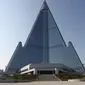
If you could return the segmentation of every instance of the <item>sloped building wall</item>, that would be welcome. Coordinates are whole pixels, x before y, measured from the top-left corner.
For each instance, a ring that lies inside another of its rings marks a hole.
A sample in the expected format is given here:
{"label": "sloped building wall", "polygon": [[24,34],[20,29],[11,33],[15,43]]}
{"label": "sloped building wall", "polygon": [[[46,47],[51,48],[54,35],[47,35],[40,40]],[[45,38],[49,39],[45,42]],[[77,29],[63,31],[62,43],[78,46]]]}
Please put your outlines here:
{"label": "sloped building wall", "polygon": [[[64,59],[64,62],[67,64],[67,66],[68,66],[74,69],[74,70],[76,70],[77,72],[84,72],[85,71],[85,69],[84,69],[83,65],[75,49],[74,49],[73,44],[71,42],[68,43],[69,45],[68,45],[67,49],[65,50],[68,51],[66,53],[64,52],[64,54],[66,55],[66,58]],[[67,59],[66,61],[65,59]],[[66,55],[67,54],[67,55]]]}
{"label": "sloped building wall", "polygon": [[24,52],[23,49],[22,44],[23,43],[19,42],[15,50],[15,51],[12,56],[5,70],[6,72],[10,73],[11,72],[15,72],[17,68],[18,69],[21,67],[23,66],[21,66],[23,62],[23,56],[24,58],[23,53]]}

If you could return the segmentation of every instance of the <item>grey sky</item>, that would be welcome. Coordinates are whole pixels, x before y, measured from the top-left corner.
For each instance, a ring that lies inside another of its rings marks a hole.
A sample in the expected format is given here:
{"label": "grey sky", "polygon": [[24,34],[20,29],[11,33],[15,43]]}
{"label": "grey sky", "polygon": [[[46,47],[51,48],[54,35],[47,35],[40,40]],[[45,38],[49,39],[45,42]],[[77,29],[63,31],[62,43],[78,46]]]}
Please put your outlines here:
{"label": "grey sky", "polygon": [[[35,20],[38,14],[42,4],[44,0],[0,0],[0,68],[5,68],[5,67],[9,61],[19,41],[22,41],[23,44],[23,46],[27,38]],[[68,45],[68,41],[72,41],[73,44],[79,56],[83,63],[85,63],[85,37],[84,39],[85,35],[85,0],[47,0],[48,5],[52,13],[59,28],[67,45]]]}

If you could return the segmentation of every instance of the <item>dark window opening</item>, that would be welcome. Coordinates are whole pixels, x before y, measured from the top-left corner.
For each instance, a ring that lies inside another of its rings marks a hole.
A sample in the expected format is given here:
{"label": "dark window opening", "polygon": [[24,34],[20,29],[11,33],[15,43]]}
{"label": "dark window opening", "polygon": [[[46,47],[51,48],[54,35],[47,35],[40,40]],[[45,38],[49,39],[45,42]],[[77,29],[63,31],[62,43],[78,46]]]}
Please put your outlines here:
{"label": "dark window opening", "polygon": [[39,71],[36,73],[41,74],[55,74],[55,71]]}

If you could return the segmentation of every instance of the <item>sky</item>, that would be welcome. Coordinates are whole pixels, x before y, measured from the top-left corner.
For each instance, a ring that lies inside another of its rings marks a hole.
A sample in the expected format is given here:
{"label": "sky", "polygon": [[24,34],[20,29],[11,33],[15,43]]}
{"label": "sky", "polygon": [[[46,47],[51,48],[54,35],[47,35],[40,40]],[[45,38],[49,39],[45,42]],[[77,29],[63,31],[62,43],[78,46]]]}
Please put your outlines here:
{"label": "sky", "polygon": [[[44,0],[0,0],[0,69],[5,69],[9,61],[12,56],[13,52],[14,52],[17,45],[19,41],[20,41],[24,44],[28,36],[36,18],[42,5]],[[51,11],[58,26],[65,41],[68,47],[68,43],[70,40],[73,44],[82,62],[85,63],[85,0],[46,0]]]}

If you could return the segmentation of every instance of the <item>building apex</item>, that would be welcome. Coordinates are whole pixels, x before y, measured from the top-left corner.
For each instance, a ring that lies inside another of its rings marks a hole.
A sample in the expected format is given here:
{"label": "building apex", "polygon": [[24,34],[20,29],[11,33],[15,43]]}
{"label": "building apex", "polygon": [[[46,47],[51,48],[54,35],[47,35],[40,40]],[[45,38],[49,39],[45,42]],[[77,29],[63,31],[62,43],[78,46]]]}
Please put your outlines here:
{"label": "building apex", "polygon": [[44,0],[43,4],[41,9],[49,9],[48,5],[47,4],[46,0]]}

